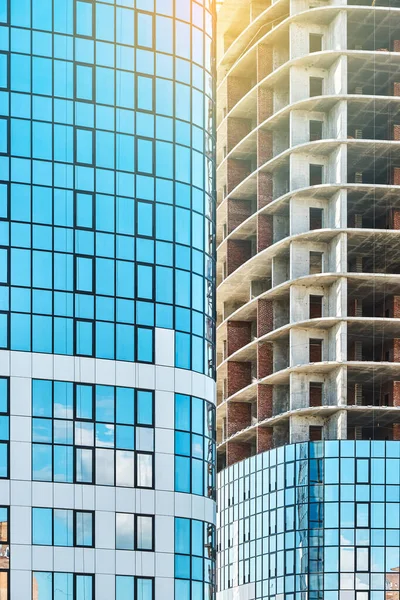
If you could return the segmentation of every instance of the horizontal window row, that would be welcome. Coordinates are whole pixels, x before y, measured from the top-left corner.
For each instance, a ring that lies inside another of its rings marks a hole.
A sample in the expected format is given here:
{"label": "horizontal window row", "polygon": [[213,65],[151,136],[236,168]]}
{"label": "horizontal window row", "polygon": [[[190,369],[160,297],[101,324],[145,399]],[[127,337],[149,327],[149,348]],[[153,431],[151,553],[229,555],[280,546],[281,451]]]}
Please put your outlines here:
{"label": "horizontal window row", "polygon": [[[58,600],[61,598],[68,598],[68,600],[95,600],[95,576],[75,573],[49,572],[33,571],[32,576],[32,600]],[[116,600],[154,600],[154,579],[128,576],[115,576],[115,594]]]}
{"label": "horizontal window row", "polygon": [[154,488],[154,453],[135,452],[124,450],[112,450],[101,448],[91,448],[75,446],[68,446],[60,444],[55,445],[32,443],[32,481],[46,481],[91,484],[97,485],[146,488]]}
{"label": "horizontal window row", "polygon": [[[204,170],[207,166],[206,157],[202,151],[192,150],[181,145],[165,141],[156,141],[142,137],[93,129],[88,125],[84,128],[61,125],[12,118],[9,125],[7,119],[0,118],[0,154],[8,154],[13,157],[30,158],[46,161],[81,164],[89,168],[85,172],[82,168],[75,171],[79,175],[94,173],[89,167],[93,167],[129,172],[155,173],[158,177],[190,182],[200,188],[204,187]],[[188,128],[185,142],[190,145],[190,128]],[[47,163],[37,163],[36,167],[44,169]],[[10,141],[8,141],[8,130],[10,130]],[[192,164],[192,173],[189,172]],[[87,178],[88,185],[91,179]]]}
{"label": "horizontal window row", "polygon": [[[190,122],[199,127],[205,128],[208,118],[207,113],[209,100],[205,93],[189,85],[162,78],[135,74],[127,71],[45,58],[11,53],[8,58],[7,53],[0,53],[1,74],[0,79],[0,88],[15,92],[29,93],[58,98],[72,99],[126,109],[135,109],[169,117],[173,116],[184,121]],[[20,69],[24,69],[24,77],[21,76]]]}
{"label": "horizontal window row", "polygon": [[152,363],[154,359],[154,332],[153,328],[136,327],[100,322],[82,321],[58,317],[44,317],[13,313],[9,315],[0,312],[0,348],[7,348],[20,351],[32,351],[68,355],[94,356],[98,358],[113,359],[134,362]]}
{"label": "horizontal window row", "polygon": [[[210,220],[213,216],[213,204],[212,200],[213,176],[206,178],[204,187],[198,188],[183,180],[174,181],[148,175],[133,174],[116,170],[98,168],[94,171],[88,167],[73,166],[64,161],[58,161],[52,165],[46,161],[17,158],[0,157],[0,169],[2,212],[6,198],[6,187],[11,177],[11,203],[11,220],[31,221],[26,216],[31,209],[30,199],[32,192],[33,221],[50,223],[53,198],[54,193],[54,225],[73,227],[75,223],[70,219],[73,215],[73,188],[82,191],[79,193],[92,193],[96,186],[97,193],[102,195],[96,200],[96,207],[100,212],[100,229],[113,232],[115,220],[117,223],[117,233],[125,233],[118,228],[124,226],[118,215],[125,200],[119,200],[120,196],[170,204],[175,200],[175,204],[185,208],[192,208],[200,213],[204,212]],[[107,225],[104,219],[104,209],[111,220]],[[191,151],[181,146],[185,154]],[[18,198],[13,206],[13,196]],[[116,218],[114,208],[119,208]],[[207,167],[213,167],[208,160]],[[87,173],[93,174],[88,180]],[[113,195],[118,195],[117,202]],[[21,204],[17,209],[18,200]],[[25,215],[18,218],[18,214]]]}
{"label": "horizontal window row", "polygon": [[[213,320],[199,312],[170,304],[148,302],[75,293],[55,292],[46,290],[4,286],[0,286],[0,312],[11,312],[11,337],[13,345],[17,345],[18,335],[18,325],[23,322],[28,325],[32,323],[34,332],[31,346],[36,347],[42,333],[44,341],[47,337],[43,330],[49,328],[56,327],[57,317],[67,316],[72,318],[75,314],[78,323],[83,321],[90,322],[93,328],[93,321],[106,321],[121,324],[153,327],[153,326],[176,330],[201,336],[205,334],[209,341],[214,341]],[[132,344],[136,331],[132,328],[126,328],[117,326],[117,344],[119,345],[124,336],[124,331],[130,332]],[[21,339],[22,347],[17,349],[26,349],[29,345],[29,338]],[[96,330],[91,335],[102,335],[103,328],[99,323]],[[13,314],[18,312],[30,314],[28,320]],[[56,320],[42,319],[40,315],[51,317],[54,313]],[[76,324],[76,334],[86,325]],[[137,356],[146,356],[139,351]],[[139,333],[137,343],[141,342]],[[127,348],[130,344],[126,339]],[[42,331],[38,331],[38,324]],[[93,348],[97,345],[92,343]]]}
{"label": "horizontal window row", "polygon": [[[33,160],[23,157],[0,156],[0,179],[25,184],[47,185],[52,184],[56,187],[74,188],[83,192],[93,192],[131,197],[134,196],[135,176],[137,183],[141,175],[136,175],[111,168],[95,168],[91,166],[69,164],[65,161],[54,162],[43,160]],[[149,183],[149,187],[154,182],[150,179],[155,175],[167,176],[184,184],[196,186],[209,192],[213,181],[212,177],[205,176],[209,169],[213,172],[213,165],[204,155],[183,146],[169,144],[169,150],[175,150],[167,159],[175,157],[175,168],[168,166],[168,173],[165,169],[166,162],[160,169],[153,169],[157,162],[153,160],[153,141],[144,140],[140,146],[143,151],[139,158],[140,162],[137,171],[142,173]],[[146,194],[138,193],[139,197]],[[202,170],[205,163],[206,170]]]}
{"label": "horizontal window row", "polygon": [[[207,34],[212,35],[212,14],[195,2],[189,4],[184,9],[182,4],[178,4],[174,15],[171,3],[167,10],[156,11],[161,14],[153,15],[154,9],[150,6],[137,7],[134,12],[133,1],[121,3],[115,7],[104,3],[94,3],[83,0],[64,2],[60,9],[49,0],[44,0],[40,6],[37,5],[38,0],[33,0],[31,15],[29,0],[21,0],[20,6],[14,7],[15,0],[11,0],[9,22],[13,27],[32,28],[36,30],[93,38],[106,42],[134,45],[149,49],[157,48],[190,59],[190,40],[192,36],[193,60],[199,55],[198,43],[201,32],[206,24]],[[7,22],[5,11],[1,16],[1,22]],[[176,48],[172,47],[176,37]],[[176,17],[175,23],[170,17]],[[159,42],[162,37],[163,43]]]}
{"label": "horizontal window row", "polygon": [[[95,547],[95,513],[91,511],[78,511],[62,509],[40,508],[32,508],[32,544],[37,545],[76,547]],[[116,513],[115,517],[116,521],[115,548],[122,550],[145,550],[150,551],[154,550],[154,517],[146,515],[137,515],[129,513]]]}
{"label": "horizontal window row", "polygon": [[[112,359],[134,362],[154,363],[154,329],[147,327],[133,327],[126,325],[103,322],[94,322],[68,318],[34,316],[18,313],[5,314],[0,312],[0,348],[22,351],[32,351],[68,355],[93,356],[97,358]],[[175,367],[208,374],[213,378],[215,361],[213,343],[197,336],[177,331],[175,335]],[[172,307],[165,305],[158,305],[158,327],[172,328]]]}
{"label": "horizontal window row", "polygon": [[153,487],[154,413],[154,392],[101,385],[74,384],[67,382],[40,380],[32,380],[32,464],[34,480],[63,481],[135,487]]}
{"label": "horizontal window row", "polygon": [[[155,72],[162,77],[172,77],[170,70],[162,71],[159,64],[161,60],[168,66],[175,57],[176,78],[190,83],[190,76],[184,77],[182,71],[190,71],[190,67],[194,67],[195,81],[204,76],[203,69],[207,72],[206,76],[210,76],[210,38],[197,28],[192,29],[192,39],[176,41],[176,46],[182,50],[175,53],[172,50],[173,38],[172,34],[173,20],[162,17],[156,17],[159,27],[163,23],[165,30],[161,38],[156,39],[155,48],[149,49],[134,43],[134,38],[123,41],[118,39],[115,43],[91,38],[82,34],[71,39],[61,35],[32,30],[32,39],[29,31],[12,27],[9,41],[9,31],[3,26],[0,30],[0,49],[4,51],[10,51],[15,54],[31,54],[35,57],[54,58],[58,60],[75,61],[79,63],[96,64],[103,67],[115,67],[128,71],[136,71],[151,74]],[[87,27],[88,32],[91,26],[90,22]],[[154,64],[154,56],[156,61],[156,68]]]}
{"label": "horizontal window row", "polygon": [[[165,179],[156,179],[156,194],[147,201],[106,195],[80,192],[19,184],[0,182],[0,219],[9,219],[13,222],[43,226],[55,225],[54,232],[54,250],[70,252],[73,245],[72,234],[68,229],[73,228],[93,230],[104,235],[117,234],[116,253],[119,249],[118,246],[127,243],[124,236],[138,236],[138,238],[157,238],[166,242],[174,240],[181,245],[190,245],[192,238],[196,248],[204,235],[212,236],[213,232],[209,224],[212,214],[212,201],[199,189]],[[170,238],[166,233],[164,219],[174,232],[174,238]],[[153,256],[155,248],[145,248],[142,253]],[[107,237],[101,237],[101,243],[107,245]],[[189,231],[176,231],[182,227]],[[175,260],[184,260],[177,255]],[[138,246],[137,253],[142,250]]]}
{"label": "horizontal window row", "polygon": [[129,425],[154,426],[154,392],[129,388],[100,385],[80,384],[75,384],[68,382],[33,379],[32,384],[32,417],[50,418],[75,419]]}
{"label": "horizontal window row", "polygon": [[[63,162],[54,162],[39,160],[32,160],[28,158],[0,156],[0,180],[18,183],[45,186],[50,184],[58,188],[62,187],[70,189],[74,188],[83,192],[94,192],[108,194],[116,194],[120,196],[134,197],[135,181],[136,180],[137,197],[149,200],[154,198],[154,189],[153,164],[149,165],[151,156],[147,155],[146,159],[148,168],[142,175],[101,168],[94,169],[93,167],[81,165],[76,166]],[[175,155],[183,160],[178,160],[174,178],[184,185],[196,185],[196,175],[192,182],[191,150],[181,145]],[[204,181],[202,169],[200,175],[202,179],[201,186],[208,194],[212,193],[213,178],[210,174]],[[205,160],[207,164],[207,172],[213,173],[213,164],[200,153],[196,153],[194,163]]]}
{"label": "horizontal window row", "polygon": [[95,513],[91,511],[83,511],[62,509],[40,508],[32,508],[32,543],[36,545],[88,547],[95,547],[94,536],[95,530],[94,525]]}

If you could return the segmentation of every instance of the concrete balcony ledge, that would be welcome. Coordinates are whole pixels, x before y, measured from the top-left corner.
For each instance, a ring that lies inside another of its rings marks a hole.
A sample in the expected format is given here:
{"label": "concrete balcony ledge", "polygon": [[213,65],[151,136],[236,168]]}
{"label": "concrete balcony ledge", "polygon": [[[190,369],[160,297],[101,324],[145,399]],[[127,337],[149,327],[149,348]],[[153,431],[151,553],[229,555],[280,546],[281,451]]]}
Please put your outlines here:
{"label": "concrete balcony ledge", "polygon": [[400,321],[398,318],[380,317],[329,316],[288,323],[271,331],[263,336],[254,338],[251,342],[231,354],[222,361],[217,367],[217,372],[223,376],[227,366],[228,362],[249,362],[257,359],[256,352],[258,344],[266,342],[272,342],[289,336],[290,331],[296,329],[329,329],[340,323],[345,323],[350,326],[348,331],[351,331],[352,325],[356,331],[355,336],[357,336],[357,332],[365,334],[372,330],[370,335],[383,336],[386,332],[386,338],[390,333],[390,337],[400,338]]}
{"label": "concrete balcony ledge", "polygon": [[255,378],[251,383],[223,400],[217,407],[217,411],[230,402],[250,402],[255,400],[258,385],[288,385],[290,381],[290,375],[295,373],[314,374],[326,375],[339,368],[347,368],[355,378],[363,378],[363,382],[374,381],[378,377],[400,377],[400,362],[372,361],[367,361],[357,360],[351,361],[345,360],[341,361],[331,360],[318,362],[309,362],[286,367],[267,376],[259,379]]}
{"label": "concrete balcony ledge", "polygon": [[292,417],[299,416],[303,417],[310,416],[318,416],[326,418],[340,411],[345,411],[355,416],[358,412],[358,418],[362,420],[363,415],[368,419],[372,412],[377,413],[379,418],[389,422],[400,421],[400,406],[375,406],[337,405],[339,406],[324,405],[316,407],[306,407],[287,411],[263,420],[249,426],[233,434],[225,439],[217,445],[217,449],[222,449],[229,441],[238,441],[245,442],[255,437],[256,431],[259,427],[272,427],[287,421]]}
{"label": "concrete balcony ledge", "polygon": [[[377,157],[389,157],[395,148],[400,150],[400,141],[388,140],[351,139],[347,138],[334,138],[318,140],[304,143],[288,148],[270,159],[252,172],[227,194],[226,198],[232,198],[238,200],[245,200],[256,196],[257,192],[257,175],[261,173],[272,173],[277,169],[289,164],[290,157],[294,154],[308,153],[314,156],[327,156],[342,145],[347,147],[351,150],[369,152],[371,166]],[[217,187],[221,188],[223,184],[223,174],[220,172],[217,176]],[[332,185],[346,184],[348,182],[331,182]],[[369,165],[367,161],[362,169],[367,170]],[[221,180],[218,186],[218,179]]]}
{"label": "concrete balcony ledge", "polygon": [[[278,285],[263,292],[259,295],[246,301],[244,300],[243,305],[233,312],[221,322],[217,329],[217,335],[222,328],[224,328],[229,320],[250,320],[255,317],[256,313],[258,300],[265,299],[271,300],[278,297],[283,297],[289,294],[290,287],[295,284],[310,286],[328,286],[335,282],[339,277],[346,277],[348,280],[364,286],[385,285],[387,293],[400,294],[400,275],[380,273],[360,273],[352,272],[332,273],[327,272],[314,275],[310,275],[286,281]],[[223,307],[219,303],[220,311]]]}
{"label": "concrete balcony ledge", "polygon": [[[245,27],[221,57],[217,64],[219,86],[223,83],[227,76],[234,75],[237,68],[242,71],[252,53],[259,44],[270,42],[269,38],[272,33],[281,34],[281,28],[293,20],[299,23],[310,23],[310,14],[317,16],[319,25],[326,23],[340,11],[346,10],[351,16],[358,15],[362,18],[362,13],[369,15],[372,9],[376,15],[384,15],[389,11],[391,15],[398,13],[400,16],[400,8],[385,7],[350,5],[330,5],[313,8],[308,8],[298,13],[290,15],[273,28],[273,23],[285,14],[289,7],[287,0],[277,0],[269,6],[255,19]],[[225,3],[218,17],[219,25],[218,34],[223,35],[224,23],[232,24],[232,15],[228,8],[229,0],[225,0]],[[261,37],[256,38],[262,28],[268,26],[272,28]],[[228,14],[224,20],[224,12]]]}
{"label": "concrete balcony ledge", "polygon": [[[272,71],[262,79],[253,85],[223,117],[217,124],[217,135],[224,121],[230,118],[240,118],[245,119],[255,115],[256,111],[257,97],[258,90],[261,88],[271,88],[278,84],[284,87],[289,85],[289,72],[292,67],[308,67],[310,62],[312,62],[312,66],[317,68],[326,69],[334,63],[340,57],[363,59],[365,63],[369,60],[374,67],[389,67],[392,63],[397,64],[399,53],[390,51],[384,52],[377,50],[353,50],[344,48],[339,50],[325,50],[318,52],[310,53],[290,59],[285,62]],[[223,95],[219,92],[220,103],[224,101]]]}
{"label": "concrete balcony ledge", "polygon": [[[383,109],[400,103],[400,97],[392,96],[387,96],[351,94],[326,94],[321,96],[315,96],[304,99],[288,104],[273,114],[251,130],[242,140],[236,144],[220,162],[217,168],[217,171],[223,168],[227,160],[231,158],[239,160],[247,160],[256,153],[257,135],[260,131],[272,131],[279,128],[284,121],[288,121],[291,110],[304,110],[322,112],[328,112],[338,101],[346,101],[350,104],[354,102],[361,105],[368,110],[371,104],[377,105]],[[223,136],[222,131],[219,131],[219,137]],[[221,142],[217,141],[218,146],[221,147]]]}

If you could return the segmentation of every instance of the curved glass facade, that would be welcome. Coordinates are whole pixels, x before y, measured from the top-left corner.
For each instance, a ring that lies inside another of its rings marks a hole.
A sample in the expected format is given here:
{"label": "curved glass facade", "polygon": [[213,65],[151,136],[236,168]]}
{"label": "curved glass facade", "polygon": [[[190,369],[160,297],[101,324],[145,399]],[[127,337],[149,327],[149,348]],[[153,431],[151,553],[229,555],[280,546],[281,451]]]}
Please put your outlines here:
{"label": "curved glass facade", "polygon": [[[399,598],[400,547],[400,443],[391,441],[326,441],[295,444],[269,451],[238,463],[219,474],[218,577],[218,597],[285,600],[390,600]],[[231,596],[232,589],[239,596]]]}
{"label": "curved glass facade", "polygon": [[214,375],[214,318],[213,129],[212,1],[178,0],[106,0],[0,0],[0,16],[0,348],[154,363],[154,327],[175,330],[175,366]]}
{"label": "curved glass facade", "polygon": [[214,0],[0,0],[0,600],[161,600],[184,596],[189,600],[210,600],[215,597],[215,398],[214,79],[213,38],[215,15]]}

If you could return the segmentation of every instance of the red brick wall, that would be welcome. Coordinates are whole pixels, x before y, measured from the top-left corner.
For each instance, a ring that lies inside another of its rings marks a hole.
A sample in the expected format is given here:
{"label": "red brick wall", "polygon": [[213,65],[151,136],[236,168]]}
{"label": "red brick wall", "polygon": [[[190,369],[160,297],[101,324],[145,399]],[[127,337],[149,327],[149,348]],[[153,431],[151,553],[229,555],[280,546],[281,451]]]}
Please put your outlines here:
{"label": "red brick wall", "polygon": [[309,392],[309,406],[312,407],[317,407],[322,405],[322,387],[310,385]]}
{"label": "red brick wall", "polygon": [[231,76],[227,78],[227,111],[229,112],[246,93],[248,92],[251,87],[251,80],[249,79],[238,77],[231,77]]}
{"label": "red brick wall", "polygon": [[391,212],[391,228],[395,230],[399,230],[400,228],[400,210],[396,209],[392,209]]}
{"label": "red brick wall", "polygon": [[270,117],[273,113],[273,90],[268,88],[258,88],[257,93],[257,124],[261,123]]}
{"label": "red brick wall", "polygon": [[257,374],[258,378],[262,378],[272,374],[273,370],[273,349],[272,344],[267,342],[263,344],[258,344],[257,351]]}
{"label": "red brick wall", "polygon": [[273,66],[273,48],[262,44],[259,44],[257,48],[257,81],[259,82],[272,72]]}
{"label": "red brick wall", "polygon": [[[394,185],[400,185],[400,167],[393,167],[392,170],[392,179],[391,183]],[[398,94],[399,96],[400,94],[400,93]]]}
{"label": "red brick wall", "polygon": [[248,427],[251,423],[251,404],[242,402],[229,402],[227,408],[227,438],[234,434]]}
{"label": "red brick wall", "polygon": [[226,466],[230,466],[238,462],[242,461],[242,460],[251,456],[251,446],[245,443],[234,441],[229,441],[227,444],[227,451]]}
{"label": "red brick wall", "polygon": [[229,397],[251,383],[251,363],[247,362],[239,362],[229,361],[227,367],[227,393]]}
{"label": "red brick wall", "polygon": [[273,429],[271,428],[257,427],[257,454],[272,449],[273,445]]}
{"label": "red brick wall", "polygon": [[309,303],[310,309],[309,313],[311,319],[317,318],[321,318],[322,316],[322,296],[321,298],[321,303],[313,302],[312,303],[310,299],[310,305]]}
{"label": "red brick wall", "polygon": [[273,181],[272,174],[264,172],[259,172],[257,176],[257,208],[259,209],[269,204],[273,199]]}
{"label": "red brick wall", "polygon": [[393,140],[398,141],[400,140],[400,125],[396,124],[394,124],[393,127]]}
{"label": "red brick wall", "polygon": [[232,118],[228,118],[227,123],[227,152],[231,151],[251,130],[251,121],[246,119]]}
{"label": "red brick wall", "polygon": [[348,316],[356,316],[357,309],[359,304],[363,302],[358,298],[351,298],[348,303]]}
{"label": "red brick wall", "polygon": [[393,361],[396,362],[400,362],[400,339],[396,338],[394,339],[393,340]]}
{"label": "red brick wall", "polygon": [[230,233],[244,221],[252,214],[252,210],[251,203],[247,200],[237,200],[229,198],[227,202],[227,230],[228,234]]}
{"label": "red brick wall", "polygon": [[393,51],[396,52],[400,52],[400,40],[393,40]]}
{"label": "red brick wall", "polygon": [[393,406],[400,406],[400,381],[393,381]]}
{"label": "red brick wall", "polygon": [[229,356],[239,349],[247,344],[251,341],[251,323],[249,322],[230,321],[227,325],[227,355]]}
{"label": "red brick wall", "polygon": [[233,159],[227,159],[227,190],[228,194],[248,176],[251,172],[251,167],[250,162]]}
{"label": "red brick wall", "polygon": [[258,422],[268,418],[272,417],[273,413],[273,386],[267,385],[260,385],[260,383],[257,387],[257,410]]}
{"label": "red brick wall", "polygon": [[393,317],[396,318],[400,318],[400,296],[393,296]]}
{"label": "red brick wall", "polygon": [[232,239],[227,241],[227,275],[229,275],[235,271],[241,265],[251,258],[251,242],[246,240],[240,240]]}
{"label": "red brick wall", "polygon": [[268,161],[273,158],[273,136],[272,131],[258,130],[257,135],[257,166],[259,167]]}
{"label": "red brick wall", "polygon": [[273,330],[273,302],[268,300],[260,299],[257,303],[257,337],[260,337],[268,333]]}
{"label": "red brick wall", "polygon": [[312,344],[310,342],[310,353],[309,358],[310,362],[321,362],[322,360],[322,345]]}
{"label": "red brick wall", "polygon": [[392,428],[392,440],[395,441],[400,441],[400,424],[398,423],[393,423]]}
{"label": "red brick wall", "polygon": [[[389,406],[393,406],[394,400],[394,396],[395,384],[399,382],[388,381],[383,384],[381,392],[380,404],[383,405]],[[398,396],[398,400],[400,403],[400,396]],[[386,399],[385,396],[389,396]]]}
{"label": "red brick wall", "polygon": [[347,405],[355,405],[355,389],[354,384],[347,388]]}
{"label": "red brick wall", "polygon": [[400,83],[398,82],[394,82],[393,85],[393,95],[396,96],[400,96]]}
{"label": "red brick wall", "polygon": [[257,253],[272,245],[273,241],[273,217],[270,215],[258,215],[257,220]]}

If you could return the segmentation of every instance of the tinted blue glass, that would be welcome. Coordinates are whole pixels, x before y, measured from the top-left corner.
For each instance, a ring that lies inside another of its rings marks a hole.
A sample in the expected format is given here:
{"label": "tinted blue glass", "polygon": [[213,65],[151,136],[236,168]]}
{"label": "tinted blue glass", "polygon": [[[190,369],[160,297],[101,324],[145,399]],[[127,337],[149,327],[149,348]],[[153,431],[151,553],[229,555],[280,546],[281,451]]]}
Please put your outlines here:
{"label": "tinted blue glass", "polygon": [[[204,155],[204,136],[203,51],[210,43],[203,29],[210,28],[209,7],[194,3],[192,16],[187,6],[177,4],[176,15],[180,22],[174,21],[174,2],[126,1],[116,3],[85,0],[11,0],[0,3],[0,23],[10,19],[11,29],[4,27],[0,37],[0,50],[11,55],[0,54],[0,87],[4,87],[4,120],[0,121],[2,152],[9,155],[12,181],[9,206],[5,188],[0,193],[0,218],[10,218],[12,224],[0,230],[1,238],[9,248],[0,249],[0,282],[30,290],[30,297],[13,291],[10,306],[5,298],[2,308],[11,313],[1,329],[0,347],[98,357],[130,361],[154,362],[154,326],[177,328],[176,366],[212,374],[212,344],[205,341],[203,328],[190,325],[191,315],[171,311],[167,305],[198,311],[200,324],[206,305],[205,271],[197,269],[198,281],[189,276],[195,264],[190,255],[190,244],[199,250],[199,264],[204,265],[213,246],[204,247],[204,239],[212,240],[212,225],[207,225],[210,235],[205,235],[204,200],[194,202],[213,186],[203,180],[204,160],[211,174],[212,160]],[[114,307],[91,298],[95,295],[129,300],[138,304],[117,303]],[[163,246],[162,256],[155,257],[156,243],[171,243]],[[176,243],[187,245],[186,252],[173,252]],[[156,260],[171,271],[152,268]],[[94,231],[73,233],[73,227]],[[174,272],[175,261],[185,274]],[[175,178],[183,185],[174,187]],[[190,58],[200,65],[191,65]]]}

